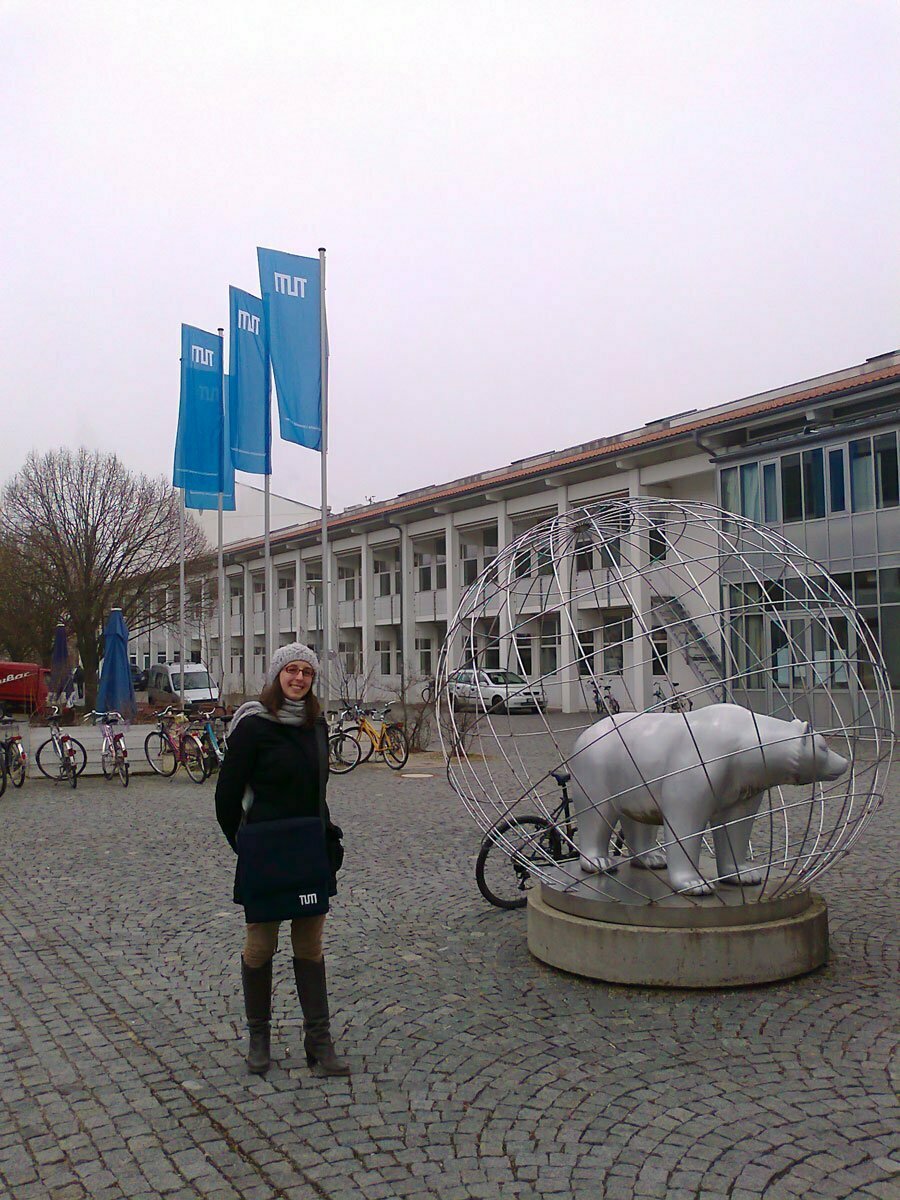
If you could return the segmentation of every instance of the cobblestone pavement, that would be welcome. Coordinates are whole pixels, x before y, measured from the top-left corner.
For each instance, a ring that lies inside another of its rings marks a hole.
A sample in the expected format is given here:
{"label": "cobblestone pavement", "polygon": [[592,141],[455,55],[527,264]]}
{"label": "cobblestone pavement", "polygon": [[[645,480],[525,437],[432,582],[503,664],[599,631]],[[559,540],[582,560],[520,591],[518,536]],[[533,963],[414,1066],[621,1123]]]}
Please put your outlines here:
{"label": "cobblestone pavement", "polygon": [[493,910],[479,897],[472,874],[479,833],[446,786],[436,757],[416,756],[403,777],[372,764],[334,782],[331,805],[347,836],[347,863],[328,931],[328,962],[337,1039],[353,1064],[353,1079],[319,1079],[306,1069],[287,945],[276,960],[274,1067],[264,1080],[245,1075],[238,961],[243,914],[229,902],[233,859],[213,820],[213,786],[140,777],[127,789],[85,778],[75,793],[34,778],[0,800],[5,835],[0,853],[0,1195],[18,1200],[135,1200],[152,1197],[264,1200],[521,1197],[700,1200],[806,1197],[899,1197],[898,1108],[889,1073],[896,1034],[895,946],[889,941],[896,903],[897,787],[850,856],[821,882],[831,908],[831,965],[799,981],[759,988],[701,993],[609,987],[562,975],[533,960],[526,950],[524,913]]}

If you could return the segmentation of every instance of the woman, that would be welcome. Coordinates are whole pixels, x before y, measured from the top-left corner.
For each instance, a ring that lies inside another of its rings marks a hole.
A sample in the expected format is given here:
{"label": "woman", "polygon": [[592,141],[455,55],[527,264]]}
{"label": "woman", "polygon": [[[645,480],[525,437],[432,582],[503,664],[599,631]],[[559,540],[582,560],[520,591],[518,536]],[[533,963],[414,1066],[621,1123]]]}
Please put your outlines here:
{"label": "woman", "polygon": [[[330,894],[336,894],[334,875],[342,857],[339,828],[331,823],[325,799],[328,771],[327,726],[312,687],[320,664],[314,650],[295,642],[278,649],[273,655],[260,699],[243,704],[235,713],[216,790],[216,815],[232,849],[237,850],[237,834],[245,809],[247,823],[323,815],[332,876]],[[306,1060],[327,1075],[350,1075],[350,1067],[336,1056],[330,1032],[323,947],[324,915],[294,918],[291,923],[294,975],[304,1019]],[[279,921],[247,924],[241,967],[244,998],[250,1041],[247,1062],[250,1073],[264,1074],[270,1066],[272,959],[277,948]],[[234,901],[242,903],[236,876]]]}

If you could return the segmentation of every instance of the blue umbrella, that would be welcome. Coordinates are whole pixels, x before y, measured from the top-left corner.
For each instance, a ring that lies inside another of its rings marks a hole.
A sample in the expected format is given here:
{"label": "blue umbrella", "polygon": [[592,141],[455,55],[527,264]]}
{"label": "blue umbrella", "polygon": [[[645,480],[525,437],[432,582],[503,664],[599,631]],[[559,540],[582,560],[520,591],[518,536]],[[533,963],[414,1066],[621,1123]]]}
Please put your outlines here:
{"label": "blue umbrella", "polygon": [[70,689],[71,673],[69,663],[69,654],[68,643],[65,625],[61,621],[57,626],[55,632],[51,658],[50,675],[50,691],[60,698]]}
{"label": "blue umbrella", "polygon": [[97,699],[97,710],[102,711],[119,711],[128,719],[133,718],[136,711],[134,691],[128,654],[128,630],[125,624],[121,609],[116,608],[111,611],[104,633],[104,652],[100,684]]}

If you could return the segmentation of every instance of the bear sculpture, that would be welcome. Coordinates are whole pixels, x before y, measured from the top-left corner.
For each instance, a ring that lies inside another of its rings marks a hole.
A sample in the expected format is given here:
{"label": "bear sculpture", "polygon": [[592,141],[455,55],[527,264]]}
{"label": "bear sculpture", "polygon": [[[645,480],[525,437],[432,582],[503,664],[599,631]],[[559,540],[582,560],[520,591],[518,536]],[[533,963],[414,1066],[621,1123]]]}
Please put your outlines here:
{"label": "bear sculpture", "polygon": [[[616,870],[616,863],[610,857],[610,838],[618,820],[635,865],[653,868],[667,867],[670,885],[687,896],[709,894],[713,888],[700,871],[700,854],[705,830],[711,826],[719,879],[734,884],[760,883],[763,871],[748,861],[752,824],[767,788],[836,780],[847,768],[849,761],[828,748],[825,739],[800,720],[787,721],[761,715],[734,704],[721,703],[684,713],[622,713],[602,719],[579,736],[568,764],[572,777],[573,812],[577,821],[580,867],[587,872]],[[663,826],[665,848],[656,845],[658,826]]]}

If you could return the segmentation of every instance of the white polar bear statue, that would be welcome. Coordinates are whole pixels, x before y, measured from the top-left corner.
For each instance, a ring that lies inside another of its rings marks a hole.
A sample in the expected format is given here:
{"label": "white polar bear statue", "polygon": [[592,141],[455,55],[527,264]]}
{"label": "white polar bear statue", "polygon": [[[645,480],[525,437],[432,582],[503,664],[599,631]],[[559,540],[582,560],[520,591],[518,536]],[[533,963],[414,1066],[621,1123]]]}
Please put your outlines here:
{"label": "white polar bear statue", "polygon": [[[720,703],[685,713],[622,713],[599,721],[579,736],[567,765],[572,775],[573,812],[577,821],[580,864],[584,872],[616,870],[609,856],[610,838],[618,820],[635,865],[654,868],[666,866],[673,889],[687,895],[704,895],[714,890],[700,873],[699,858],[705,829],[712,824],[718,877],[732,884],[760,883],[763,871],[747,862],[751,829],[765,790],[774,786],[836,780],[846,769],[849,761],[828,748],[824,738],[800,720],[786,721],[758,714],[735,704]],[[657,828],[663,825],[665,849],[656,846]]]}

